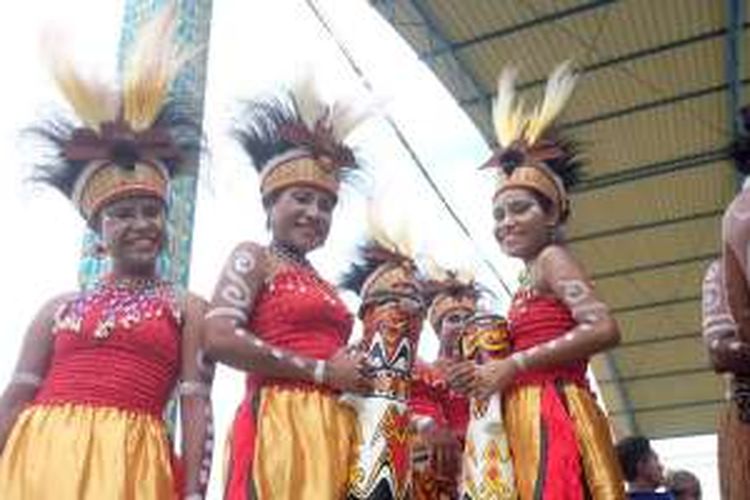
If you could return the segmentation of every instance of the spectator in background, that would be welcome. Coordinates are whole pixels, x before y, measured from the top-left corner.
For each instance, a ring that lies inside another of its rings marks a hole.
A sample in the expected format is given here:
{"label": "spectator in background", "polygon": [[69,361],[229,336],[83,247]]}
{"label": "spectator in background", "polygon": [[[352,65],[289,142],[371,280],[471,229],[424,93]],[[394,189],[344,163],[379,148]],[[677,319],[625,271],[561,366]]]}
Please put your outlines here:
{"label": "spectator in background", "polygon": [[616,448],[623,474],[628,484],[628,499],[633,500],[675,500],[671,493],[656,492],[665,484],[664,470],[658,456],[652,448],[648,439],[642,436],[631,436],[620,441]]}
{"label": "spectator in background", "polygon": [[702,496],[700,481],[694,474],[686,470],[679,470],[668,473],[667,482],[667,489],[673,496],[675,500],[701,500]]}

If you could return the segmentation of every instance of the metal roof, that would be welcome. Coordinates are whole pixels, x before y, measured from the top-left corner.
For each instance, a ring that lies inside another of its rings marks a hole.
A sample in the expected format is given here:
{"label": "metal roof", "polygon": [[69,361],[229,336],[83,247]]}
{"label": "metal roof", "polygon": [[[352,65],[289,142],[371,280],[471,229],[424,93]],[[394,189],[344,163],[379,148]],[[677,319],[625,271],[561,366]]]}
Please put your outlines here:
{"label": "metal roof", "polygon": [[710,370],[700,336],[700,285],[704,269],[718,254],[721,213],[738,188],[738,180],[726,157],[726,146],[739,131],[736,116],[744,87],[750,83],[750,51],[739,50],[750,42],[746,15],[750,1],[742,0],[428,0],[371,0],[371,4],[393,25],[456,98],[489,143],[494,143],[490,120],[490,105],[499,71],[507,63],[520,68],[523,93],[537,98],[548,73],[559,62],[572,58],[584,74],[562,125],[587,146],[588,176],[572,196],[573,215],[569,228],[570,245],[586,266],[621,326],[623,341],[619,347],[594,359],[593,367],[613,423],[619,434],[640,433],[656,438],[714,432],[716,413],[723,391],[721,379]]}

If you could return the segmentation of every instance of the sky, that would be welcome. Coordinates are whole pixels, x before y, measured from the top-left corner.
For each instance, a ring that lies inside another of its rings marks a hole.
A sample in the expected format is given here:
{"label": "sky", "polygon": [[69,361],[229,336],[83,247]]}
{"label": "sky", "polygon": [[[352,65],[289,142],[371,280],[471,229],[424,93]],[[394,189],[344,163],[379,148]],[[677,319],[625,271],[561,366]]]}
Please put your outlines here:
{"label": "sky", "polygon": [[[333,280],[343,270],[363,232],[366,195],[378,197],[387,223],[409,225],[418,248],[446,266],[473,267],[479,280],[498,292],[492,306],[503,312],[509,303],[496,278],[479,262],[489,258],[508,283],[514,283],[521,266],[501,255],[493,238],[490,200],[494,180],[475,170],[490,154],[480,135],[443,86],[383,19],[364,0],[318,0],[319,7],[364,72],[378,99],[385,101],[385,110],[396,122],[472,234],[470,242],[451,221],[384,119],[373,119],[354,134],[353,142],[369,169],[368,182],[342,192],[328,244],[312,258],[323,275]],[[0,387],[9,379],[26,325],[43,303],[54,295],[75,288],[83,222],[66,199],[52,191],[29,184],[28,148],[19,137],[20,131],[61,101],[46,71],[38,42],[43,29],[72,34],[70,44],[77,62],[106,76],[113,76],[123,0],[67,0],[28,0],[14,4],[13,15],[0,17],[0,53],[7,69],[0,100],[0,154],[4,160],[0,172],[0,225],[5,233],[0,272],[7,284],[0,289],[0,315],[5,334],[0,351]],[[238,147],[227,134],[238,101],[275,88],[306,68],[314,67],[332,94],[362,91],[362,84],[303,0],[224,0],[214,3],[204,130],[211,150],[202,170],[198,195],[190,289],[209,297],[225,259],[234,245],[243,240],[267,241],[265,218],[259,199],[257,176]],[[705,436],[689,442],[668,440],[655,445],[669,467],[689,467],[701,475],[709,499],[715,485],[715,437]],[[241,376],[221,368],[213,391],[218,431],[210,498],[219,498],[223,436],[242,392]],[[438,346],[430,330],[424,330],[419,355],[431,360]],[[354,308],[357,300],[349,295],[347,302]]]}

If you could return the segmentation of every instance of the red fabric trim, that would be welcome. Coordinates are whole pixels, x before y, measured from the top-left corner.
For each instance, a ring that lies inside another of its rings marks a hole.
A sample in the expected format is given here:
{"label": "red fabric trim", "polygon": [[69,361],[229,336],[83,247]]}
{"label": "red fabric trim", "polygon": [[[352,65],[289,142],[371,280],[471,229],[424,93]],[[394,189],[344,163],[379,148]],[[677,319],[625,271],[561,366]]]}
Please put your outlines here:
{"label": "red fabric trim", "polygon": [[252,472],[254,452],[257,431],[255,423],[255,418],[252,413],[250,397],[247,397],[239,407],[232,425],[232,439],[230,445],[229,481],[224,500],[250,500],[247,495],[250,481],[252,480]]}
{"label": "red fabric trim", "polygon": [[545,432],[544,438],[546,446],[542,454],[543,465],[542,469],[544,477],[539,479],[543,482],[543,491],[541,498],[548,500],[583,500],[582,469],[580,459],[581,455],[575,431],[574,424],[554,385],[549,384],[542,389],[541,408],[541,417]]}

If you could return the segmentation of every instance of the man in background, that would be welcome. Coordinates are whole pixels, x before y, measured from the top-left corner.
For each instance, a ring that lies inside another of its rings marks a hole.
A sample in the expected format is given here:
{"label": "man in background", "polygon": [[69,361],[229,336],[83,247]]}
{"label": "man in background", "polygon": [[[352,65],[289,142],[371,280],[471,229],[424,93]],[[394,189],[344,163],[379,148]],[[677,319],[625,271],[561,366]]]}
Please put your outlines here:
{"label": "man in background", "polygon": [[616,449],[623,474],[628,484],[627,494],[629,500],[674,500],[673,494],[666,492],[656,492],[665,485],[664,470],[658,456],[651,447],[648,439],[642,436],[632,436],[623,439],[617,444]]}

